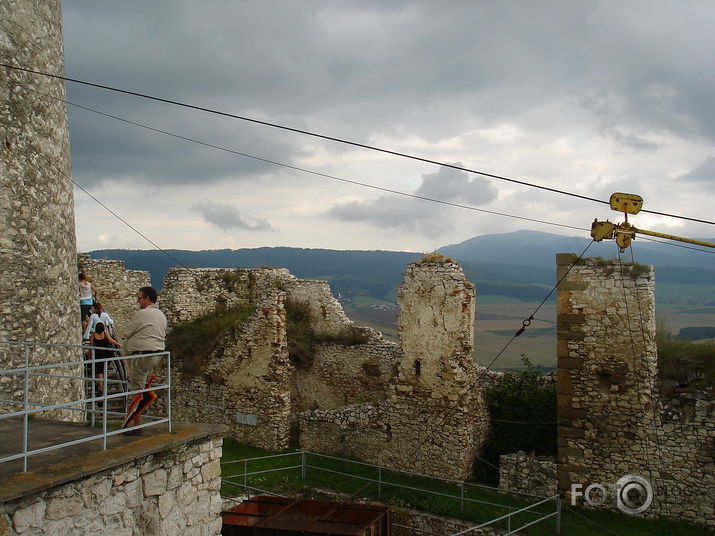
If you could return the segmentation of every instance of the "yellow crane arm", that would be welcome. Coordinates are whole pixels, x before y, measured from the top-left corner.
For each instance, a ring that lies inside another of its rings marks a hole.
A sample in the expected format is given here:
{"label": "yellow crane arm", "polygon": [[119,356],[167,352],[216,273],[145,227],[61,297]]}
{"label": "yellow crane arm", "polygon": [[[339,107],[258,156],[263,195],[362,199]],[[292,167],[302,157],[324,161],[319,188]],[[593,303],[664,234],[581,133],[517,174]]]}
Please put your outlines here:
{"label": "yellow crane arm", "polygon": [[668,234],[651,231],[633,227],[632,230],[640,234],[648,235],[673,240],[679,241],[702,246],[713,248],[715,248],[715,244],[703,241]]}

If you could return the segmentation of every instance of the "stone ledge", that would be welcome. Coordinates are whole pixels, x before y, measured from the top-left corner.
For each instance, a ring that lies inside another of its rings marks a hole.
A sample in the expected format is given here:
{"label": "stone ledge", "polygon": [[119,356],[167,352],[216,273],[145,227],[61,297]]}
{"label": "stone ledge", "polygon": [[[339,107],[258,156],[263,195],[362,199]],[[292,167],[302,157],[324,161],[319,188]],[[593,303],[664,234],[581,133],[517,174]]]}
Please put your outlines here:
{"label": "stone ledge", "polygon": [[73,457],[61,462],[37,470],[13,475],[0,485],[0,504],[23,497],[43,492],[53,487],[86,477],[151,455],[208,438],[222,437],[227,428],[223,425],[191,424],[174,427],[175,431],[140,438],[127,444],[105,450],[98,450],[90,454]]}

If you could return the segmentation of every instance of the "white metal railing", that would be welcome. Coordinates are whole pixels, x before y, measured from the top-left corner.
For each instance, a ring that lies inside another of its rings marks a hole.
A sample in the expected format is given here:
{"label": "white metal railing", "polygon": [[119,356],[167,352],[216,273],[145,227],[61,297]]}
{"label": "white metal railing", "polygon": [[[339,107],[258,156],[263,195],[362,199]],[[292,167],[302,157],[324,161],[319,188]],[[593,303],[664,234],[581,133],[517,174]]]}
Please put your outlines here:
{"label": "white metal railing", "polygon": [[[497,523],[506,523],[506,534],[514,534],[521,530],[552,518],[556,521],[556,534],[560,534],[561,508],[560,499],[558,495],[552,497],[505,490],[499,488],[394,469],[365,462],[356,461],[308,451],[299,451],[252,458],[224,461],[221,465],[242,464],[243,472],[222,477],[223,483],[243,488],[250,499],[252,492],[276,495],[276,493],[249,485],[249,476],[300,469],[302,483],[306,482],[308,469],[339,475],[369,483],[377,484],[377,495],[381,498],[384,488],[390,487],[420,492],[430,495],[443,497],[458,501],[460,514],[464,514],[465,504],[478,504],[506,510],[506,514],[456,533],[450,536],[464,536]],[[432,480],[445,484],[457,486],[458,494],[445,493],[430,489],[402,484],[386,478],[390,474],[398,474]],[[516,506],[468,497],[466,493],[470,488],[481,489],[504,495],[518,496],[534,502],[525,506]],[[310,462],[309,457],[331,460],[372,468],[377,473],[375,478],[329,469]],[[300,456],[300,461],[268,469],[249,471],[249,462],[272,459],[294,457]],[[518,527],[513,527],[515,516],[533,516],[530,520]],[[538,507],[544,507],[551,505],[551,511],[539,511]],[[234,479],[241,478],[242,482]]]}
{"label": "white metal railing", "polygon": [[[4,408],[0,413],[0,419],[21,418],[23,435],[21,452],[0,457],[0,464],[19,459],[23,459],[23,471],[28,471],[28,457],[78,444],[101,439],[102,449],[106,450],[108,437],[130,431],[141,429],[166,423],[171,433],[171,357],[168,351],[145,354],[123,356],[118,349],[114,350],[117,356],[107,358],[95,358],[96,347],[88,346],[10,341],[0,341],[0,364],[11,367],[0,369],[0,379],[9,377],[0,391],[0,403]],[[29,435],[35,416],[53,410],[85,413],[94,430],[98,414],[102,417],[102,432],[38,448],[30,448]],[[125,411],[109,411],[108,403],[113,400],[121,400],[125,404],[138,394],[149,391],[164,392],[165,416],[142,413],[143,424],[112,430],[108,429],[108,419],[113,418],[119,419],[125,417]],[[110,379],[108,373],[109,369],[122,370],[124,363],[139,357],[162,356],[162,366],[160,374],[166,378],[166,383],[154,383],[150,388],[128,391],[128,379]],[[45,386],[54,381],[62,380],[73,387],[66,390],[68,400],[52,403],[40,400],[37,393],[33,393],[34,380],[42,379]],[[59,357],[58,361],[32,365],[33,351]],[[7,386],[17,386],[22,380],[22,399],[8,398]],[[121,385],[121,392],[109,394],[109,385]],[[103,378],[96,378],[97,369],[103,369]],[[80,393],[79,398],[73,398],[71,393]],[[79,358],[67,360],[75,354]],[[102,389],[97,389],[98,383],[102,383]]]}

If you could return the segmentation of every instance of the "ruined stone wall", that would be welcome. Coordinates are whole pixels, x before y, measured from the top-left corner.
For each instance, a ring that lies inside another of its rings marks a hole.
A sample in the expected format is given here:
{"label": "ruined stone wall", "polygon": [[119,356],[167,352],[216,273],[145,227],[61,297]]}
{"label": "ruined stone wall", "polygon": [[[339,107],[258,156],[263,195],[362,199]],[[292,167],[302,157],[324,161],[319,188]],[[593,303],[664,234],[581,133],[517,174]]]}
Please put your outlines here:
{"label": "ruined stone wall", "polygon": [[394,375],[394,348],[373,331],[367,345],[348,346],[326,345],[318,349],[312,367],[295,371],[288,358],[284,301],[291,300],[307,305],[312,329],[319,334],[334,334],[352,324],[334,298],[326,281],[301,281],[282,268],[233,269],[172,268],[166,276],[160,305],[171,325],[183,323],[219,310],[242,304],[256,306],[256,314],[235,332],[227,334],[200,371],[190,370],[180,360],[176,361],[173,381],[175,417],[182,420],[226,424],[233,438],[266,448],[281,449],[288,445],[290,424],[299,410],[314,407],[330,407],[360,400],[384,399],[386,390],[384,379]]}
{"label": "ruined stone wall", "polygon": [[281,268],[234,269],[214,268],[190,268],[172,267],[165,276],[160,307],[167,317],[169,325],[186,322],[211,313],[220,309],[259,301],[271,290],[284,289],[288,283],[296,279],[287,269]]}
{"label": "ruined stone wall", "polygon": [[310,366],[306,368],[294,368],[291,384],[291,401],[293,414],[312,409],[332,409],[358,403],[381,403],[388,397],[390,384],[395,382],[400,354],[399,346],[383,339],[378,333],[370,330],[373,334],[367,343],[350,346],[344,346],[333,344],[320,346],[317,350]]}
{"label": "ruined stone wall", "polygon": [[256,305],[256,312],[247,322],[226,334],[218,347],[200,367],[191,366],[177,358],[174,362],[173,389],[173,418],[179,422],[201,422],[227,425],[231,436],[240,441],[269,449],[277,450],[288,447],[290,424],[290,364],[285,336],[285,292],[273,290]]}
{"label": "ruined stone wall", "polygon": [[339,302],[332,295],[328,282],[316,280],[302,280],[294,278],[286,286],[288,298],[308,305],[311,319],[311,325],[317,334],[334,333],[353,323],[348,318]]}
{"label": "ruined stone wall", "polygon": [[485,438],[487,427],[486,410],[471,356],[475,297],[475,288],[466,279],[458,265],[441,256],[412,263],[407,268],[404,282],[397,291],[401,310],[399,330],[401,348],[397,380],[389,385],[387,400],[376,404],[357,404],[330,411],[316,410],[300,414],[300,443],[303,448],[352,456],[382,465],[453,478],[466,478],[471,475],[474,457]]}
{"label": "ruined stone wall", "polygon": [[557,495],[557,465],[553,457],[536,457],[521,451],[516,453],[499,456],[499,488],[510,491],[551,497]]}
{"label": "ruined stone wall", "polygon": [[[624,475],[638,475],[650,481],[654,492],[653,503],[644,515],[665,515],[715,525],[712,500],[715,432],[712,400],[700,399],[692,403],[689,417],[663,418],[664,401],[659,399],[655,385],[657,366],[655,338],[654,268],[588,259],[571,266],[576,256],[561,254],[557,256],[558,271],[557,279],[566,276],[559,286],[557,299],[558,405],[558,490],[570,498],[571,484],[616,484]],[[610,496],[605,507],[615,508],[615,501]]]}
{"label": "ruined stone wall", "polygon": [[30,534],[40,536],[113,534],[124,535],[175,534],[219,536],[221,532],[220,463],[222,438],[216,437],[203,439],[177,447],[168,457],[157,454],[144,456],[125,464],[0,505],[0,534],[11,536]]}
{"label": "ruined stone wall", "polygon": [[[66,344],[81,344],[72,184],[64,82],[58,80],[3,68],[0,78],[0,264],[3,274],[0,280],[0,340],[27,341]],[[60,75],[64,74],[63,44],[60,0],[37,2],[29,0],[0,1],[0,59],[3,63]],[[79,397],[82,384],[53,378],[35,389],[36,400],[52,403]],[[54,350],[36,354],[37,364],[81,359],[81,352]],[[15,399],[21,390],[13,379],[6,377],[0,387],[0,399]],[[9,368],[19,365],[14,352],[0,348],[0,367]]]}
{"label": "ruined stone wall", "polygon": [[136,295],[139,288],[151,285],[149,271],[127,270],[123,261],[103,259],[93,259],[86,255],[78,254],[78,266],[93,283],[97,290],[97,298],[102,304],[105,310],[115,322],[116,333],[120,338],[125,327],[139,309],[136,300]]}

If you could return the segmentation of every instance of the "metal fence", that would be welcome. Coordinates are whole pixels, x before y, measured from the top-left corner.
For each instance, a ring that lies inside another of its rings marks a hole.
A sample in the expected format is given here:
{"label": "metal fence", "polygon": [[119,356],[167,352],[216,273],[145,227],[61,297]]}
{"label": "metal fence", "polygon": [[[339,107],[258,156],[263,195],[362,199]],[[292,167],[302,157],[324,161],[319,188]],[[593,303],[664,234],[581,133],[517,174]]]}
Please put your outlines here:
{"label": "metal fence", "polygon": [[[272,495],[280,494],[249,485],[249,477],[259,475],[300,469],[300,479],[305,485],[309,470],[338,475],[376,485],[378,497],[382,497],[385,490],[391,488],[415,491],[431,496],[443,497],[458,503],[460,514],[464,514],[466,505],[477,504],[508,511],[507,513],[456,533],[450,536],[466,536],[480,529],[500,524],[504,525],[505,534],[514,534],[521,530],[554,518],[556,534],[560,534],[561,506],[559,496],[548,497],[526,493],[507,491],[489,486],[398,470],[364,462],[360,462],[312,452],[296,452],[221,462],[225,466],[241,463],[243,472],[222,477],[222,482],[244,489],[249,498],[253,492]],[[446,493],[423,487],[396,482],[388,478],[395,475],[400,475],[428,480],[452,486],[458,491],[454,494]],[[331,460],[345,464],[352,464],[372,469],[375,477],[369,477],[339,470],[322,467],[311,462],[310,457],[320,460]],[[249,471],[249,463],[289,457],[300,457],[299,461],[280,466],[261,470]],[[509,495],[534,502],[525,506],[516,506],[495,502],[499,496]],[[469,497],[470,490],[483,490],[494,497],[491,501]],[[530,516],[530,520],[524,523],[515,518]],[[419,532],[428,532],[412,527],[403,527]]]}
{"label": "metal fence", "polygon": [[[0,363],[11,368],[0,369],[0,421],[7,419],[22,420],[22,447],[20,452],[0,457],[0,464],[22,458],[24,471],[28,471],[28,460],[31,456],[91,441],[102,440],[102,449],[106,450],[108,437],[126,432],[164,424],[171,430],[171,357],[169,352],[123,356],[115,349],[117,356],[105,358],[95,358],[96,347],[86,346],[8,341],[0,341]],[[101,418],[101,431],[75,439],[37,448],[30,448],[30,432],[38,417],[59,412],[76,412],[80,418],[74,420],[87,421],[93,431]],[[109,419],[124,419],[126,410],[109,410],[110,402],[119,401],[118,405],[123,409],[136,395],[155,390],[164,400],[164,415],[142,414],[143,424],[122,429],[109,429]],[[160,356],[164,358],[158,376],[165,378],[166,383],[154,383],[150,389],[129,390],[129,383],[126,377],[110,378],[109,372],[125,369],[124,364],[138,358]],[[43,395],[38,385],[48,386],[54,383],[69,387],[63,390],[67,400],[52,403],[42,400]],[[43,363],[33,365],[33,355],[41,355]],[[110,387],[115,387],[119,392],[110,393]],[[103,372],[103,378],[97,378],[97,372]],[[17,387],[22,383],[21,396]]]}

